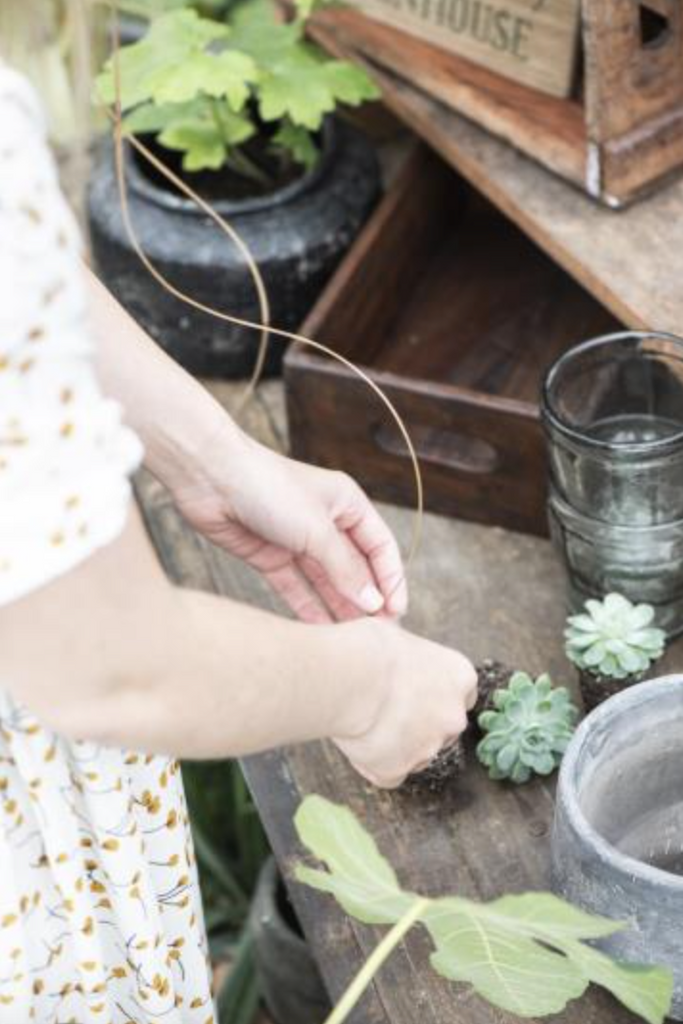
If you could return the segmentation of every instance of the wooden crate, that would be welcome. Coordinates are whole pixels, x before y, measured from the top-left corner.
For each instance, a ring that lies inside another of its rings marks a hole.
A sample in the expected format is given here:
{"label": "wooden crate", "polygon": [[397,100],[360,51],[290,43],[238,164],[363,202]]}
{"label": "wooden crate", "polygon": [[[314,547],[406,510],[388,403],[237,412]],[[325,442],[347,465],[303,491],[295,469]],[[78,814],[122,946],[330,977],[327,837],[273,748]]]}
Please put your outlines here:
{"label": "wooden crate", "polygon": [[544,94],[372,19],[351,8],[328,8],[315,17],[313,32],[331,50],[390,73],[381,75],[385,101],[401,116],[401,92],[392,88],[391,73],[429,94],[509,142],[611,207],[620,207],[652,189],[683,165],[683,0],[582,0],[582,69],[574,96],[564,99]]}
{"label": "wooden crate", "polygon": [[[539,420],[538,397],[543,370],[571,344],[617,327],[618,321],[425,147],[417,150],[362,233],[305,324],[303,331],[356,362],[385,390],[404,419],[420,455],[429,510],[534,533],[546,533],[544,443]],[[294,346],[284,361],[291,450],[297,458],[351,473],[377,498],[408,505],[414,503],[414,484],[404,443],[382,403],[351,371],[307,348]]]}
{"label": "wooden crate", "polygon": [[353,5],[370,17],[511,78],[553,95],[565,97],[570,93],[573,85],[580,15],[580,0],[500,0],[494,3],[470,0],[352,0]]}

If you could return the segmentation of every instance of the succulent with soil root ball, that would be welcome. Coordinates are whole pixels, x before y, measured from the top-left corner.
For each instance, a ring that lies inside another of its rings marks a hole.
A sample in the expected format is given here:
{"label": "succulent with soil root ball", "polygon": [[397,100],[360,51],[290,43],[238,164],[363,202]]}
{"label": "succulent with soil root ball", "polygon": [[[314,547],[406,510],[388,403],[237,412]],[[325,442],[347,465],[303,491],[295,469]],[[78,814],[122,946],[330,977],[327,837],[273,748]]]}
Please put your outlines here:
{"label": "succulent with soil root ball", "polygon": [[[404,789],[410,793],[419,794],[426,792],[434,794],[442,792],[453,779],[464,769],[466,762],[465,744],[461,738],[443,748],[428,766],[409,775],[404,784]],[[472,713],[472,724],[476,725],[478,717],[482,712],[493,707],[493,696],[497,689],[507,686],[514,671],[494,659],[486,659],[476,667],[478,679],[478,697]]]}
{"label": "succulent with soil root ball", "polygon": [[586,707],[590,710],[607,698],[643,679],[646,672],[664,653],[666,638],[665,631],[652,625],[655,612],[650,604],[634,604],[618,593],[610,593],[602,601],[586,600],[583,613],[568,617],[565,635],[567,657],[579,669],[581,689]]}
{"label": "succulent with soil root ball", "polygon": [[408,792],[415,794],[429,793],[436,794],[441,793],[446,787],[465,767],[466,757],[462,739],[458,739],[443,748],[426,767],[411,773],[403,784],[403,788]]}
{"label": "succulent with soil root ball", "polygon": [[497,780],[508,779],[516,783],[526,783],[533,774],[549,775],[558,767],[573,733],[579,712],[573,704],[568,690],[562,687],[554,688],[548,674],[540,675],[535,681],[525,672],[515,672],[507,688],[495,692],[492,699],[493,709],[481,712],[478,722],[485,735],[477,747],[477,758],[488,770],[490,778]]}

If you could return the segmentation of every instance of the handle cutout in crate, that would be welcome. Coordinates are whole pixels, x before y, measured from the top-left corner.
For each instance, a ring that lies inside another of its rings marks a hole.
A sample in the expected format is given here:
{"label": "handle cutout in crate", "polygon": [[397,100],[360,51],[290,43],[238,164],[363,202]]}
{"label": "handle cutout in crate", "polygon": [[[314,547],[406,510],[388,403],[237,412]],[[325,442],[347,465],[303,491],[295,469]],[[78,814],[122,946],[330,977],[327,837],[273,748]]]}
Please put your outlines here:
{"label": "handle cutout in crate", "polygon": [[666,13],[667,3],[639,3],[639,19],[640,39],[642,48],[648,50],[660,49],[668,43],[672,37],[670,20]]}
{"label": "handle cutout in crate", "polygon": [[[490,475],[498,469],[500,464],[499,454],[495,447],[486,440],[452,430],[433,428],[413,425],[409,428],[414,447],[421,462],[439,466],[458,472],[473,475]],[[389,426],[382,423],[374,432],[374,437],[378,446],[388,454],[404,458],[406,454],[404,448]]]}

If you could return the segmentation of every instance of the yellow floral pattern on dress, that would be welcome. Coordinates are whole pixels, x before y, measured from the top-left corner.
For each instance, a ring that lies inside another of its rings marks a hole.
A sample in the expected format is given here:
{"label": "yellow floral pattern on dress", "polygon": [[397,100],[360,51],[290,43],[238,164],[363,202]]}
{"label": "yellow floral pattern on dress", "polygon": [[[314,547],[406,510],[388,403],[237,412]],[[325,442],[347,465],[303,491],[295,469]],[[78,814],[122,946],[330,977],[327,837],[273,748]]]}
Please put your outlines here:
{"label": "yellow floral pattern on dress", "polygon": [[[0,1024],[215,1024],[205,937],[190,831],[178,765],[171,759],[65,740],[47,729],[11,698],[11,680],[0,679]],[[0,64],[0,516],[0,607],[67,571],[122,532],[130,501],[129,475],[140,461],[141,449],[135,436],[122,426],[119,407],[102,397],[92,368],[77,231],[59,191],[55,170],[44,142],[40,112],[33,93],[20,76]]]}

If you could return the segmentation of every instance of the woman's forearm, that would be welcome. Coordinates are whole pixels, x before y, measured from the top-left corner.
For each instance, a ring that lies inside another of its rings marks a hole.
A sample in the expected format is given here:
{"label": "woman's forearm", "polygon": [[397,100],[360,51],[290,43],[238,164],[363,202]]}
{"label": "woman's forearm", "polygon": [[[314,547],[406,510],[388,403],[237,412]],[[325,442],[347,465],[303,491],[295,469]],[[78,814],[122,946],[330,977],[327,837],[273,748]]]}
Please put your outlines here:
{"label": "woman's forearm", "polygon": [[122,405],[127,422],[136,432],[145,446],[147,467],[164,482],[171,483],[179,468],[202,464],[202,454],[211,447],[219,436],[224,450],[228,451],[232,443],[237,447],[243,442],[243,434],[221,407],[206,390],[167,355],[124,310],[90,270],[86,270],[90,319],[97,343],[97,371],[103,391]]}
{"label": "woman's forearm", "polygon": [[338,735],[350,735],[372,716],[373,688],[379,695],[378,679],[367,680],[368,672],[381,673],[382,660],[381,643],[370,636],[376,624],[311,627],[208,594],[176,590],[177,610],[167,617],[161,634],[146,644],[146,654],[93,698],[92,707],[82,706],[83,723],[70,722],[70,732],[93,736],[102,743],[196,759],[244,756],[278,746]]}
{"label": "woman's forearm", "polygon": [[134,513],[123,537],[68,575],[30,597],[4,609],[0,618],[0,678],[16,697],[59,733],[111,745],[194,758],[237,756],[284,744],[339,734],[351,734],[373,715],[373,700],[380,700],[384,656],[380,623],[359,622],[344,626],[310,627],[212,595],[180,590],[167,582],[155,558],[138,517]]}

